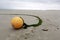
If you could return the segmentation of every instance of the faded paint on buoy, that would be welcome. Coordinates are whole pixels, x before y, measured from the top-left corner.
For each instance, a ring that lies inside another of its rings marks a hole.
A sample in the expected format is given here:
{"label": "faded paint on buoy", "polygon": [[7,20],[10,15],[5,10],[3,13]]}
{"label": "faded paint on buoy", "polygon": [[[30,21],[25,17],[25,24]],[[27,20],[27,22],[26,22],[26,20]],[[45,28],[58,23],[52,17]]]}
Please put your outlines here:
{"label": "faded paint on buoy", "polygon": [[24,21],[21,17],[15,16],[17,17],[13,17],[11,21],[11,23],[13,27],[13,28],[18,29],[23,27]]}

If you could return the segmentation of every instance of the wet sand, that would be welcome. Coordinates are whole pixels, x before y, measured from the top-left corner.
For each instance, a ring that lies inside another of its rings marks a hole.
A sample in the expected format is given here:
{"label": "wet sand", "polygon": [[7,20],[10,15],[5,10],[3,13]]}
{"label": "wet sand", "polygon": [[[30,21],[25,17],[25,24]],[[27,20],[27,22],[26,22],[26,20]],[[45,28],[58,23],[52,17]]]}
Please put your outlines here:
{"label": "wet sand", "polygon": [[[26,29],[14,30],[12,27],[10,22],[12,17],[17,16],[22,16],[26,23],[29,24],[37,23],[38,20],[36,18],[32,17],[28,16],[30,17],[26,16],[18,15],[0,15],[0,40],[60,40],[60,11],[58,10],[51,10],[49,11],[45,10],[47,11],[37,10],[39,11],[33,10],[24,10],[26,11],[22,10],[0,10],[0,14],[27,14],[39,16],[42,20],[43,21],[42,25],[41,25],[37,27],[30,27]],[[48,29],[48,31],[45,31],[41,29]]]}

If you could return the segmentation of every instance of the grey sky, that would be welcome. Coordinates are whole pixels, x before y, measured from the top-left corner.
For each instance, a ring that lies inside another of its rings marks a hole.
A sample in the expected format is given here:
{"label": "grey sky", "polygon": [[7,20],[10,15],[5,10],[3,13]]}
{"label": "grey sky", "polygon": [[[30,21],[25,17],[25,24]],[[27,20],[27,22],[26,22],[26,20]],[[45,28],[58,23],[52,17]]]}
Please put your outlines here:
{"label": "grey sky", "polygon": [[59,9],[60,11],[60,0],[0,0],[0,9],[45,9],[43,8],[48,9]]}
{"label": "grey sky", "polygon": [[19,1],[22,2],[20,1],[27,2],[37,2],[46,3],[50,2],[48,3],[60,3],[60,0],[0,0],[0,2],[4,2],[2,1],[7,2],[11,1],[9,2],[14,1]]}

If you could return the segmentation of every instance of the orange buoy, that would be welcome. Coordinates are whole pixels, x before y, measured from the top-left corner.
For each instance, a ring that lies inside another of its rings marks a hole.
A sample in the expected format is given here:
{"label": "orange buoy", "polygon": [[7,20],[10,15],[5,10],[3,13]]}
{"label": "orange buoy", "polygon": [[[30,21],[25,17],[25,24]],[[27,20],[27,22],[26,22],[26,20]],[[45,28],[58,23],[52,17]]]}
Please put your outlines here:
{"label": "orange buoy", "polygon": [[16,17],[18,16],[14,17],[13,17],[11,21],[11,23],[13,27],[13,28],[18,29],[22,28],[23,24],[24,24],[24,20],[20,17]]}

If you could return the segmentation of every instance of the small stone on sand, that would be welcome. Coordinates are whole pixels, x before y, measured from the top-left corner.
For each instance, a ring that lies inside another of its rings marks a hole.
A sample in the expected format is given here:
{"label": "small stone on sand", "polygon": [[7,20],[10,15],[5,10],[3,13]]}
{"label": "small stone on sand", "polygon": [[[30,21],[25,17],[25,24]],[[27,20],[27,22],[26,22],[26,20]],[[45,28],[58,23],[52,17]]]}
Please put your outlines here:
{"label": "small stone on sand", "polygon": [[44,31],[48,31],[48,29],[41,29]]}

